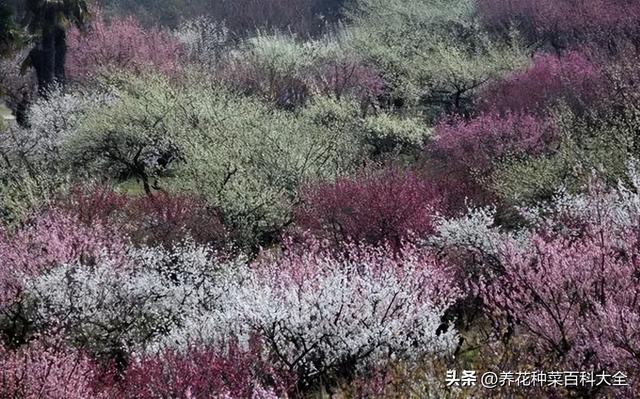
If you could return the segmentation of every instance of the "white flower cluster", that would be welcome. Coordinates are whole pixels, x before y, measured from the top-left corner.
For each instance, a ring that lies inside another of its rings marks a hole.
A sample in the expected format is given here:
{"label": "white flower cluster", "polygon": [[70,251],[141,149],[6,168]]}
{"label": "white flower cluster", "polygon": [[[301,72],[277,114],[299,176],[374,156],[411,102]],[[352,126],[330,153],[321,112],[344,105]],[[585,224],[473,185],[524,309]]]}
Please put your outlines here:
{"label": "white flower cluster", "polygon": [[314,273],[303,277],[281,273],[275,278],[253,273],[234,293],[232,307],[244,324],[259,332],[270,344],[271,348],[284,364],[309,376],[344,365],[361,366],[398,357],[408,359],[427,354],[444,354],[455,348],[457,335],[452,331],[436,334],[446,307],[433,304],[430,289],[432,276],[418,264],[405,264],[402,271],[357,261],[344,263],[328,259],[315,259],[319,262]]}
{"label": "white flower cluster", "polygon": [[490,207],[469,209],[467,213],[461,217],[449,219],[442,218],[435,224],[436,234],[430,239],[430,243],[438,247],[459,247],[476,250],[483,254],[491,256],[496,256],[500,254],[502,246],[507,242],[517,241],[522,245],[526,245],[527,239],[525,232],[506,232],[500,231],[495,222],[496,212],[495,208]]}
{"label": "white flower cluster", "polygon": [[450,219],[442,218],[436,222],[436,234],[427,241],[438,248],[461,248],[478,252],[483,255],[498,258],[506,244],[513,244],[509,248],[527,249],[530,244],[531,231],[537,228],[544,228],[570,235],[583,228],[582,222],[587,221],[597,222],[604,226],[608,226],[618,231],[636,225],[640,219],[640,174],[637,161],[633,161],[628,165],[627,182],[619,182],[616,188],[611,188],[594,178],[583,193],[570,193],[562,188],[548,204],[539,204],[534,207],[522,207],[518,209],[519,213],[529,225],[535,228],[506,231],[500,229],[495,221],[496,209],[491,207],[469,209],[465,215]]}
{"label": "white flower cluster", "polygon": [[[632,160],[628,165],[626,182],[619,181],[616,188],[610,188],[594,177],[588,186],[585,192],[577,193],[570,193],[563,189],[556,194],[549,205],[523,209],[520,212],[532,223],[539,225],[554,222],[547,217],[554,214],[556,219],[564,220],[568,219],[597,221],[617,229],[635,226],[640,218],[640,173],[638,169],[638,161]],[[567,229],[567,225],[555,227]]]}
{"label": "white flower cluster", "polygon": [[59,171],[64,164],[61,158],[67,136],[73,133],[74,128],[88,110],[95,105],[109,102],[112,96],[94,93],[68,92],[59,87],[51,89],[46,97],[40,97],[31,105],[27,113],[27,127],[13,125],[0,141],[0,150],[6,158],[16,162],[25,164],[28,168],[41,170],[48,173]]}
{"label": "white flower cluster", "polygon": [[442,280],[433,269],[417,260],[409,260],[402,264],[388,262],[384,265],[372,258],[349,261],[320,256],[307,257],[282,269],[280,264],[250,265],[242,260],[219,262],[209,249],[186,243],[169,250],[157,248],[132,249],[125,263],[102,262],[95,265],[70,264],[52,271],[27,284],[27,293],[34,306],[36,324],[45,327],[62,327],[73,341],[96,351],[126,350],[130,352],[155,351],[168,347],[183,349],[194,343],[219,345],[235,338],[246,343],[250,337],[259,337],[268,353],[276,358],[280,365],[307,377],[345,366],[352,368],[380,363],[393,358],[413,359],[427,355],[445,355],[455,348],[458,336],[452,328],[441,328],[441,317],[457,295],[455,290],[438,286]]}
{"label": "white flower cluster", "polygon": [[185,243],[168,250],[161,248],[130,249],[127,259],[116,261],[102,260],[93,265],[74,263],[57,268],[26,284],[27,297],[35,306],[34,320],[39,327],[63,328],[74,342],[98,352],[120,350],[143,351],[158,338],[196,316],[199,311],[207,310],[211,304],[217,303],[221,287],[216,276],[221,268],[213,259],[213,252],[207,248]]}
{"label": "white flower cluster", "polygon": [[205,17],[198,18],[184,21],[180,25],[174,32],[174,35],[182,45],[189,57],[209,67],[214,67],[220,60],[231,39],[231,33],[224,23],[212,21]]}

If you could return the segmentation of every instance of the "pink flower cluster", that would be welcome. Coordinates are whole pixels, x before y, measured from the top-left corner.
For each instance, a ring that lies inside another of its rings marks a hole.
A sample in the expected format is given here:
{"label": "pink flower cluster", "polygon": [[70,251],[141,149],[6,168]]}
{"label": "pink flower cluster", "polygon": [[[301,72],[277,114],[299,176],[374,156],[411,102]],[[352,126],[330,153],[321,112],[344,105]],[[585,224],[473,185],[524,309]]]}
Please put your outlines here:
{"label": "pink flower cluster", "polygon": [[[640,309],[638,300],[640,296],[640,232],[636,225],[622,228],[601,216],[609,210],[603,210],[573,225],[580,228],[558,232],[557,228],[545,227],[533,235],[528,246],[506,241],[501,249],[500,259],[503,270],[479,284],[479,291],[492,317],[500,323],[512,322],[534,349],[527,355],[535,362],[566,367],[573,369],[637,370],[640,364]],[[562,221],[559,226],[567,226]]]}
{"label": "pink flower cluster", "polygon": [[227,248],[228,235],[216,211],[194,197],[182,196],[160,193],[153,197],[138,197],[132,198],[118,194],[107,188],[99,187],[88,190],[76,189],[68,196],[59,200],[51,207],[35,214],[22,226],[12,231],[0,230],[0,307],[7,307],[19,296],[24,282],[54,267],[79,260],[85,264],[91,264],[102,258],[116,260],[124,256],[128,243],[162,245],[170,246],[189,237],[197,242],[210,244],[217,249]]}

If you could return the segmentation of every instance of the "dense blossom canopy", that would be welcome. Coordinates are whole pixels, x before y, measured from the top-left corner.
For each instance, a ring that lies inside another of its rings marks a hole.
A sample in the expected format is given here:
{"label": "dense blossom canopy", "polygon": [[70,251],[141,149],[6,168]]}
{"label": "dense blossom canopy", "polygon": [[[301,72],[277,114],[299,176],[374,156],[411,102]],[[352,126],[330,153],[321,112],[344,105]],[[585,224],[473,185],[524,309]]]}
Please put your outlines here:
{"label": "dense blossom canopy", "polygon": [[[44,1],[3,0],[0,12],[0,398],[258,399],[327,397],[354,398],[640,398],[640,71],[640,2],[633,0],[186,0],[101,0],[99,6],[84,0]],[[585,378],[525,386],[518,374],[533,372],[579,374]],[[457,383],[452,377],[472,373],[495,373],[501,383],[489,391],[480,380]],[[588,373],[615,375],[616,385],[589,383]]]}

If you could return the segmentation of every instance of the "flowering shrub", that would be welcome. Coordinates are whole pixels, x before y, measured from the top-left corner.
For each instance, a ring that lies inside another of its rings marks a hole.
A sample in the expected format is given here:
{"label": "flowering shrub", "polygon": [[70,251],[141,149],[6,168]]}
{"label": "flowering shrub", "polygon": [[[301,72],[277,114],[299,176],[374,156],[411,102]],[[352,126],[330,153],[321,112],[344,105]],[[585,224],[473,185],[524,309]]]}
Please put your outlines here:
{"label": "flowering shrub", "polygon": [[[561,186],[572,192],[582,191],[591,177],[593,171],[597,170],[598,175],[610,184],[614,184],[621,179],[626,180],[627,164],[634,156],[639,141],[635,133],[640,125],[639,113],[631,100],[633,89],[623,84],[620,90],[616,87],[616,93],[612,101],[605,108],[593,107],[586,113],[577,115],[561,106],[554,111],[554,120],[557,132],[553,146],[543,153],[523,154],[519,157],[506,160],[497,165],[492,176],[491,187],[502,197],[514,203],[533,203],[537,201],[549,201]],[[606,91],[599,100],[609,101]]]}
{"label": "flowering shrub", "polygon": [[[351,247],[345,256],[334,257],[328,249],[311,242],[305,255],[292,251],[278,257],[265,257],[252,267],[243,262],[220,262],[209,248],[187,243],[169,250],[160,248],[129,249],[125,259],[117,261],[104,260],[91,265],[72,263],[54,269],[30,281],[26,288],[25,301],[33,304],[33,312],[25,314],[39,330],[57,329],[70,341],[97,354],[115,360],[122,368],[131,361],[129,353],[162,350],[187,350],[197,343],[217,347],[237,338],[242,346],[256,338],[276,371],[295,374],[301,390],[324,376],[351,377],[353,370],[384,364],[391,359],[415,359],[425,355],[445,355],[456,346],[456,333],[440,321],[444,312],[459,296],[446,271],[428,252],[407,246],[396,257],[381,249]],[[176,354],[175,362],[187,361]]]}
{"label": "flowering shrub", "polygon": [[89,359],[73,351],[46,345],[40,342],[36,342],[12,351],[0,345],[0,396],[8,398],[31,398],[54,399],[66,398],[70,399],[107,398],[106,392],[96,392],[94,381],[97,375],[97,369]]}
{"label": "flowering shrub", "polygon": [[123,19],[115,19],[107,23],[98,11],[86,34],[76,29],[71,29],[68,35],[69,54],[67,58],[67,71],[70,78],[81,80],[106,68],[124,69],[138,72],[147,69],[169,74],[175,73],[181,68],[180,63],[182,48],[180,44],[170,33],[157,29],[145,29],[135,20],[131,17]]}
{"label": "flowering shrub", "polygon": [[246,41],[240,52],[234,54],[219,72],[223,80],[236,89],[245,94],[258,95],[281,107],[288,108],[293,108],[304,104],[309,96],[309,86],[303,71],[313,65],[313,49],[304,47],[296,42],[294,37],[280,34],[273,36],[264,36],[260,35]]}
{"label": "flowering shrub", "polygon": [[388,106],[393,109],[418,108],[428,121],[435,121],[445,113],[468,114],[473,108],[473,101],[480,87],[487,81],[498,78],[512,70],[527,64],[528,52],[517,35],[512,35],[506,40],[489,35],[477,20],[474,10],[474,0],[464,0],[453,2],[421,0],[408,3],[402,0],[356,0],[349,8],[352,21],[348,29],[347,41],[355,53],[367,63],[375,67],[388,83]]}
{"label": "flowering shrub", "polygon": [[69,165],[63,158],[63,154],[66,139],[92,106],[108,103],[110,96],[93,92],[67,92],[61,87],[52,87],[45,97],[41,97],[32,103],[24,113],[24,126],[14,126],[4,135],[0,139],[0,148],[6,168],[15,173],[25,170],[33,177],[43,173],[49,175],[54,175],[58,172],[66,170]]}
{"label": "flowering shrub", "polygon": [[[535,345],[537,360],[552,362],[560,359],[568,365],[580,369],[594,367],[598,369],[637,367],[638,361],[635,355],[640,347],[640,337],[637,333],[640,320],[633,298],[639,294],[637,276],[640,267],[635,260],[637,256],[634,246],[638,244],[634,239],[636,232],[630,231],[624,235],[611,235],[599,228],[590,227],[580,239],[560,237],[552,240],[539,236],[532,237],[533,249],[523,252],[515,247],[504,248],[503,264],[507,267],[505,274],[481,289],[496,317],[502,313],[512,315]],[[620,244],[613,244],[617,238]]]}
{"label": "flowering shrub", "polygon": [[456,331],[441,328],[441,315],[458,298],[458,292],[449,279],[446,269],[429,254],[410,246],[405,248],[399,258],[388,255],[384,249],[361,248],[353,247],[344,258],[331,256],[327,250],[311,244],[311,249],[301,254],[291,251],[279,259],[265,259],[257,265],[256,271],[234,289],[230,310],[239,316],[243,323],[260,337],[281,367],[297,373],[300,384],[310,383],[320,377],[334,375],[350,377],[355,370],[382,364],[397,358],[416,359],[424,355],[446,355],[456,346]]}
{"label": "flowering shrub", "polygon": [[[84,32],[66,27],[67,1],[10,1],[29,13],[35,49],[0,63],[0,98],[13,111],[0,130],[0,398],[258,398],[330,396],[353,397],[483,397],[489,393],[480,387],[446,386],[447,370],[518,371],[537,370],[624,371],[635,385],[640,377],[640,178],[634,168],[625,176],[625,163],[640,151],[639,6],[630,0],[232,0],[102,0],[113,14],[156,6],[176,30],[148,27],[131,18],[103,18],[99,11]],[[34,76],[18,74],[32,62],[65,58],[64,36],[68,31],[70,81],[33,99]],[[640,397],[637,386],[627,390],[555,388],[517,392],[512,383],[491,392],[490,397]],[[178,17],[176,11],[187,4],[196,10]],[[331,34],[312,37],[327,26]],[[584,188],[593,173],[599,180]]]}
{"label": "flowering shrub", "polygon": [[432,238],[431,242],[437,246],[444,248],[463,247],[468,250],[474,250],[486,255],[495,256],[499,255],[500,247],[506,242],[510,242],[516,237],[512,234],[501,232],[496,229],[496,210],[492,207],[470,209],[466,214],[459,217],[451,218],[440,218],[436,221],[435,228],[437,235]]}
{"label": "flowering shrub", "polygon": [[244,93],[260,95],[281,107],[292,108],[305,104],[311,94],[316,93],[339,98],[349,96],[357,97],[364,105],[374,104],[386,87],[386,83],[375,68],[365,64],[356,57],[347,55],[343,43],[326,39],[305,43],[298,42],[295,37],[280,34],[272,36],[261,35],[246,41],[240,51],[231,54],[219,73],[223,80]]}
{"label": "flowering shrub", "polygon": [[285,394],[289,388],[287,379],[277,375],[270,364],[262,359],[261,351],[254,343],[247,351],[236,344],[229,345],[225,350],[217,350],[204,346],[193,346],[184,351],[169,350],[134,361],[126,371],[121,397],[137,399],[162,397],[189,398],[234,398],[275,399],[281,397],[275,393]]}
{"label": "flowering shrub", "polygon": [[534,56],[532,64],[525,70],[515,72],[488,87],[482,96],[484,111],[501,113],[514,112],[531,112],[540,114],[557,101],[563,101],[573,109],[583,111],[601,95],[604,89],[602,73],[597,66],[584,55],[576,51],[570,51],[558,56],[550,54],[538,54]]}
{"label": "flowering shrub", "polygon": [[353,96],[357,98],[362,102],[366,104],[376,104],[377,98],[383,94],[387,84],[376,69],[355,60],[346,60],[329,60],[318,65],[314,69],[307,78],[311,83],[314,88],[324,95],[330,96],[334,96],[339,99],[345,96]]}
{"label": "flowering shrub", "polygon": [[273,243],[283,225],[290,221],[292,204],[295,200],[296,190],[301,181],[334,174],[336,169],[350,170],[356,154],[352,151],[353,135],[318,124],[305,114],[278,110],[254,98],[244,98],[218,85],[206,81],[207,75],[192,75],[188,83],[172,81],[161,75],[141,76],[121,75],[118,82],[119,98],[108,106],[97,107],[74,132],[66,147],[67,156],[75,160],[76,170],[90,171],[103,178],[137,180],[148,194],[152,195],[159,188],[197,194],[221,211],[224,224],[239,232],[234,237],[247,247]]}
{"label": "flowering shrub", "polygon": [[378,244],[386,242],[396,248],[400,248],[404,240],[408,239],[412,233],[420,236],[431,233],[433,216],[441,207],[441,203],[445,200],[432,184],[412,171],[405,171],[398,168],[392,168],[379,172],[365,172],[350,178],[340,178],[333,182],[321,183],[304,187],[301,193],[302,204],[295,212],[295,220],[297,228],[311,232],[316,236],[329,239],[337,245],[351,241]]}
{"label": "flowering shrub", "polygon": [[454,246],[475,253],[476,272],[467,284],[476,288],[497,328],[495,336],[503,336],[505,331],[511,331],[511,338],[524,341],[526,349],[520,362],[548,367],[582,370],[625,370],[632,372],[631,378],[637,377],[631,370],[637,370],[640,320],[636,299],[640,293],[637,223],[640,212],[636,175],[631,174],[632,188],[608,189],[600,184],[592,184],[587,194],[565,195],[557,198],[554,204],[543,208],[523,209],[523,214],[532,227],[531,231],[501,232],[494,224],[494,214],[486,210],[475,211],[464,218],[438,223],[439,238],[450,248]]}
{"label": "flowering shrub", "polygon": [[80,259],[89,263],[94,262],[101,258],[108,257],[116,261],[124,251],[124,242],[114,230],[105,225],[98,222],[90,226],[84,225],[74,216],[59,210],[50,210],[34,216],[30,223],[14,232],[3,232],[0,241],[0,283],[2,287],[0,299],[0,306],[4,307],[12,302],[22,290],[25,281],[60,265]]}
{"label": "flowering shrub", "polygon": [[227,232],[221,221],[218,212],[202,200],[192,196],[163,193],[159,193],[151,197],[139,197],[131,201],[126,211],[130,222],[130,234],[135,242],[139,242],[156,245],[160,244],[169,245],[189,237],[198,243],[205,243],[220,249],[226,246],[227,240]]}
{"label": "flowering shrub", "polygon": [[151,196],[130,197],[116,192],[105,186],[98,186],[85,189],[78,186],[72,188],[70,193],[61,197],[55,205],[78,216],[81,221],[89,225],[95,222],[104,223],[115,226],[136,244],[161,245],[169,246],[189,238],[198,243],[207,244],[219,249],[225,247],[228,241],[227,232],[220,219],[218,212],[201,199],[189,195],[158,192]]}
{"label": "flowering shrub", "polygon": [[75,185],[69,189],[68,193],[61,195],[55,202],[53,206],[64,210],[77,216],[80,221],[88,225],[108,221],[126,208],[130,200],[126,195],[118,193],[108,186],[93,185],[86,187]]}
{"label": "flowering shrub", "polygon": [[486,113],[467,121],[456,118],[439,123],[436,127],[436,138],[433,144],[435,150],[447,159],[472,173],[482,175],[492,170],[492,164],[508,156],[514,156],[528,154],[538,154],[544,152],[553,141],[555,134],[554,126],[551,120],[520,113],[509,113],[503,116],[492,113]]}
{"label": "flowering shrub", "polygon": [[121,259],[104,259],[92,265],[81,262],[70,262],[32,280],[27,284],[25,296],[27,301],[35,304],[32,314],[27,315],[39,329],[44,330],[55,328],[61,330],[69,340],[97,354],[110,357],[121,365],[127,363],[129,351],[143,351],[150,347],[160,337],[206,309],[216,306],[216,298],[220,295],[223,284],[218,281],[219,265],[213,258],[213,253],[210,248],[185,242],[170,249],[158,248],[128,248],[126,255]]}

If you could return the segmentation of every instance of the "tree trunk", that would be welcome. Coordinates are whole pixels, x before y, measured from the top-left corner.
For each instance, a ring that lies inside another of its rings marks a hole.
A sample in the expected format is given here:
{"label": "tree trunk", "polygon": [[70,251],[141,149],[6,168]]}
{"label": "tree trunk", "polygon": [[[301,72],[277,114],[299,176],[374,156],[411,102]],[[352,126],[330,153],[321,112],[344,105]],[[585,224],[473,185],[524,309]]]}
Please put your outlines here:
{"label": "tree trunk", "polygon": [[38,83],[38,91],[41,96],[46,97],[49,90],[54,83],[64,84],[65,80],[65,66],[67,46],[66,43],[66,34],[65,30],[57,25],[56,9],[52,6],[46,13],[45,23],[42,29],[40,40],[39,42],[30,53],[29,57],[36,72]]}
{"label": "tree trunk", "polygon": [[46,29],[42,34],[41,40],[30,53],[31,63],[35,69],[38,83],[38,91],[41,96],[46,96],[47,91],[55,79],[55,37],[50,29]]}
{"label": "tree trunk", "polygon": [[54,31],[55,41],[55,65],[54,74],[55,80],[59,85],[64,85],[66,81],[65,65],[66,61],[67,48],[66,37],[66,32],[63,28],[59,27],[55,27]]}

